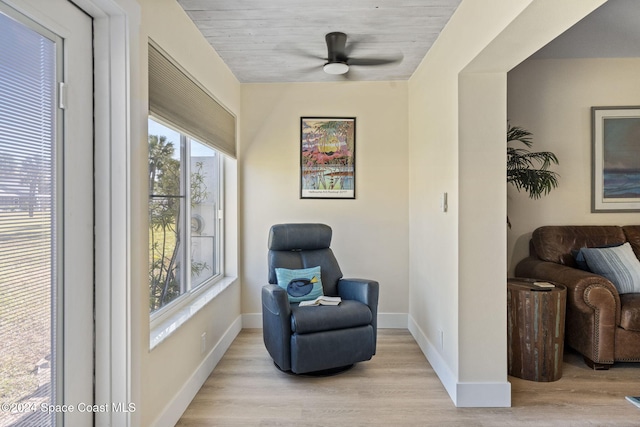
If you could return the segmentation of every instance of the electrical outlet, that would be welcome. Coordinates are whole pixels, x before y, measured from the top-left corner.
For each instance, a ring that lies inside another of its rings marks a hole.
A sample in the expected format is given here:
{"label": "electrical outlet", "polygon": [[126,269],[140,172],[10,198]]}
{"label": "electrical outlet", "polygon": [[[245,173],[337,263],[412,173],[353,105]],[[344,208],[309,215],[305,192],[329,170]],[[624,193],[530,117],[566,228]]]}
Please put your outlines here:
{"label": "electrical outlet", "polygon": [[206,332],[204,332],[201,334],[201,338],[200,351],[201,355],[205,355],[204,354],[206,350]]}

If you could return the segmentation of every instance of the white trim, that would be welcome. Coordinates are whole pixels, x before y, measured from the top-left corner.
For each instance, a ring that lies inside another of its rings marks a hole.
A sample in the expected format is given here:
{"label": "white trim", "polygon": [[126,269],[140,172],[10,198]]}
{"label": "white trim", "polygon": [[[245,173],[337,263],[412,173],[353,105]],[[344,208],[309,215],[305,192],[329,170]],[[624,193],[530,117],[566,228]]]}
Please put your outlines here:
{"label": "white trim", "polygon": [[[95,403],[108,404],[135,405],[132,387],[132,336],[130,250],[130,143],[138,139],[140,127],[135,113],[139,110],[139,101],[130,93],[139,72],[138,55],[140,15],[140,6],[135,0],[74,0],[74,2],[94,19],[95,103],[95,237],[95,257],[101,261],[96,263],[95,292],[96,304],[95,327]],[[128,411],[116,412],[95,413],[95,426],[128,426],[138,424],[139,415]]]}
{"label": "white trim", "polygon": [[408,322],[409,320],[408,329],[418,344],[420,348],[439,378],[453,402],[455,403],[457,387],[456,388],[457,379],[441,355],[437,350],[435,346],[431,343],[415,321],[412,316],[409,316]]}
{"label": "white trim", "polygon": [[378,313],[378,329],[408,329],[408,313]]}
{"label": "white trim", "polygon": [[412,316],[409,316],[409,330],[445,388],[451,399],[456,407],[511,407],[511,385],[509,382],[499,383],[492,382],[480,383],[472,383],[458,382],[456,377],[451,370],[436,348],[428,339],[424,333],[416,323]]}
{"label": "white trim", "polygon": [[209,285],[186,303],[171,311],[167,316],[163,316],[162,320],[154,323],[149,335],[149,349],[151,350],[167,338],[209,302],[238,280],[234,277],[225,277]]}
{"label": "white trim", "polygon": [[[405,313],[378,313],[378,329],[407,329],[407,323],[408,315]],[[262,329],[262,313],[246,313],[242,315],[242,329]]]}
{"label": "white trim", "polygon": [[241,315],[241,321],[242,329],[262,329],[263,326],[262,321],[262,313],[246,313]]}
{"label": "white trim", "polygon": [[175,395],[165,408],[163,412],[157,417],[151,425],[159,427],[174,427],[180,418],[200,389],[224,355],[242,328],[242,317],[238,316],[198,367],[185,384]]}
{"label": "white trim", "polygon": [[457,385],[457,390],[456,394],[457,398],[455,402],[456,407],[511,407],[511,385],[509,382],[499,383],[487,382],[475,383],[459,382]]}

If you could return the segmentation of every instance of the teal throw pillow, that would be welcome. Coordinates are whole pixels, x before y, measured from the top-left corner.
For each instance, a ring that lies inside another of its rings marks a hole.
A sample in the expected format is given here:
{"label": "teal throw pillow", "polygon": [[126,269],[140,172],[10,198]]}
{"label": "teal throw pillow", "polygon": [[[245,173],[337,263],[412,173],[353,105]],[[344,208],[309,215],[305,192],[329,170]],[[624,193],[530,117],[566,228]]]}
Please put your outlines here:
{"label": "teal throw pillow", "polygon": [[292,269],[277,268],[275,269],[278,285],[286,290],[290,302],[298,302],[315,299],[323,295],[323,291],[321,279],[321,271],[319,266],[311,268],[290,270]]}
{"label": "teal throw pillow", "polygon": [[640,293],[640,262],[636,257],[629,243],[628,242],[619,246],[607,248],[581,248],[583,254],[590,271],[603,276],[610,280],[617,289],[620,294],[631,293]]}

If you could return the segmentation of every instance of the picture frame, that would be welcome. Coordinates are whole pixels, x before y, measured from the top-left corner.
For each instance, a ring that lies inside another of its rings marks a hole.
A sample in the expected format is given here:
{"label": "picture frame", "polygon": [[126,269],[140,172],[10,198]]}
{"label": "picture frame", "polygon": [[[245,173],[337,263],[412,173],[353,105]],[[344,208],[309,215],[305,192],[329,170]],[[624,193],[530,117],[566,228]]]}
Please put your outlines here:
{"label": "picture frame", "polygon": [[300,199],[356,199],[356,164],[355,160],[356,138],[356,117],[301,117],[300,122]]}
{"label": "picture frame", "polygon": [[592,201],[591,212],[640,212],[640,106],[607,106],[605,107],[592,107]]}

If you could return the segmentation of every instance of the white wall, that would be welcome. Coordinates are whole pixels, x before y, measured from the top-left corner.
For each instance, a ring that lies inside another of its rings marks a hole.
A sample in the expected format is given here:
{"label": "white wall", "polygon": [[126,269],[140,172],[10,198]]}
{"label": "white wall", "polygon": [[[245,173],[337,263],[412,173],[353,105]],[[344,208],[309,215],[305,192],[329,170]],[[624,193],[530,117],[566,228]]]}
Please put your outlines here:
{"label": "white wall", "polygon": [[[132,201],[133,233],[131,237],[132,252],[131,267],[134,286],[139,286],[139,299],[132,301],[133,327],[140,338],[134,351],[140,366],[133,366],[134,384],[139,384],[140,401],[136,403],[136,414],[141,426],[160,425],[173,425],[199,386],[209,375],[211,354],[220,340],[227,338],[229,328],[240,323],[240,284],[231,285],[164,341],[150,351],[149,346],[148,268],[148,221],[147,191],[148,185],[147,134],[145,129],[140,133],[145,137],[132,145]],[[215,96],[221,103],[238,116],[240,109],[240,84],[199,32],[175,0],[139,0],[142,12],[141,32],[139,49],[141,69],[139,78],[140,86],[132,88],[133,95],[141,101],[140,122],[146,126],[148,98],[147,44],[150,37]],[[237,274],[237,211],[234,191],[231,187],[227,193],[226,237],[230,242],[225,256],[230,274]],[[233,162],[229,162],[225,179],[233,186],[237,172]],[[207,337],[205,353],[201,356],[200,341],[204,331]]]}
{"label": "white wall", "polygon": [[[506,371],[506,192],[504,158],[504,133],[506,129],[506,72],[600,4],[605,0],[553,2],[542,0],[524,0],[508,2],[483,2],[463,1],[447,26],[409,83],[410,227],[410,328],[457,406],[509,406],[510,400]],[[440,213],[438,200],[443,192],[449,193],[449,213]]]}
{"label": "white wall", "polygon": [[508,186],[508,212],[512,227],[508,234],[509,271],[511,275],[516,263],[528,255],[528,242],[534,229],[543,225],[589,224],[602,225],[623,225],[640,223],[640,213],[591,213],[591,106],[631,106],[640,105],[640,86],[637,79],[640,74],[640,58],[605,59],[567,59],[527,60],[508,73],[508,117],[512,124],[521,126],[533,133],[533,151],[552,151],[558,156],[560,164],[553,168],[560,174],[559,187],[540,199],[534,200]]}
{"label": "white wall", "polygon": [[[323,222],[333,227],[332,248],[345,276],[369,278],[380,281],[379,312],[384,313],[404,313],[408,313],[408,163],[407,140],[407,82],[348,82],[286,84],[246,84],[242,86],[241,178],[242,246],[242,312],[257,318],[261,312],[261,287],[267,283],[267,238],[270,225],[289,222]],[[356,200],[332,200],[300,199],[300,116],[333,116],[356,117]]]}
{"label": "white wall", "polygon": [[[346,275],[376,278],[381,282],[380,312],[411,314],[413,332],[458,406],[477,403],[459,393],[475,389],[485,405],[503,401],[506,380],[504,283],[506,255],[504,226],[505,202],[483,205],[476,215],[474,209],[485,200],[496,201],[506,193],[504,186],[486,188],[486,199],[478,196],[475,176],[493,184],[503,178],[504,170],[485,170],[481,162],[473,163],[474,152],[504,128],[504,90],[507,70],[533,50],[517,45],[518,40],[528,40],[539,30],[549,37],[560,32],[557,21],[570,25],[604,0],[573,0],[560,3],[546,0],[520,0],[508,2],[477,2],[466,0],[410,82],[240,85],[212,49],[174,0],[138,0],[142,7],[140,58],[141,70],[131,93],[147,106],[147,35],[155,41],[212,92],[227,107],[239,116],[240,241],[242,285],[228,289],[153,351],[148,351],[147,252],[147,138],[132,145],[132,278],[142,292],[133,292],[132,311],[134,336],[142,337],[134,353],[133,380],[141,401],[136,403],[141,425],[152,425],[169,408],[174,408],[181,392],[201,370],[203,359],[198,352],[200,333],[208,332],[208,351],[242,313],[260,314],[260,287],[267,281],[266,242],[269,225],[289,221],[318,221],[330,223],[336,232],[333,246]],[[299,118],[306,116],[357,116],[357,200],[299,200]],[[472,113],[494,108],[481,139],[473,139],[478,117]],[[519,32],[518,18],[527,14],[541,29]],[[483,270],[475,253],[494,254],[500,259]],[[449,192],[449,214],[439,212],[439,196]],[[486,77],[475,75],[458,78],[472,60],[477,68],[467,67],[470,74],[489,73]],[[484,227],[482,234],[496,237],[487,241],[477,239],[476,229]],[[147,109],[141,109],[139,123],[146,123]],[[559,15],[555,26],[540,25]],[[478,59],[485,64],[498,64],[497,69],[487,70]],[[488,83],[497,93],[481,88],[483,82]],[[497,383],[499,397],[488,392]],[[482,297],[494,295],[486,306]],[[512,219],[517,225],[518,213]]]}

